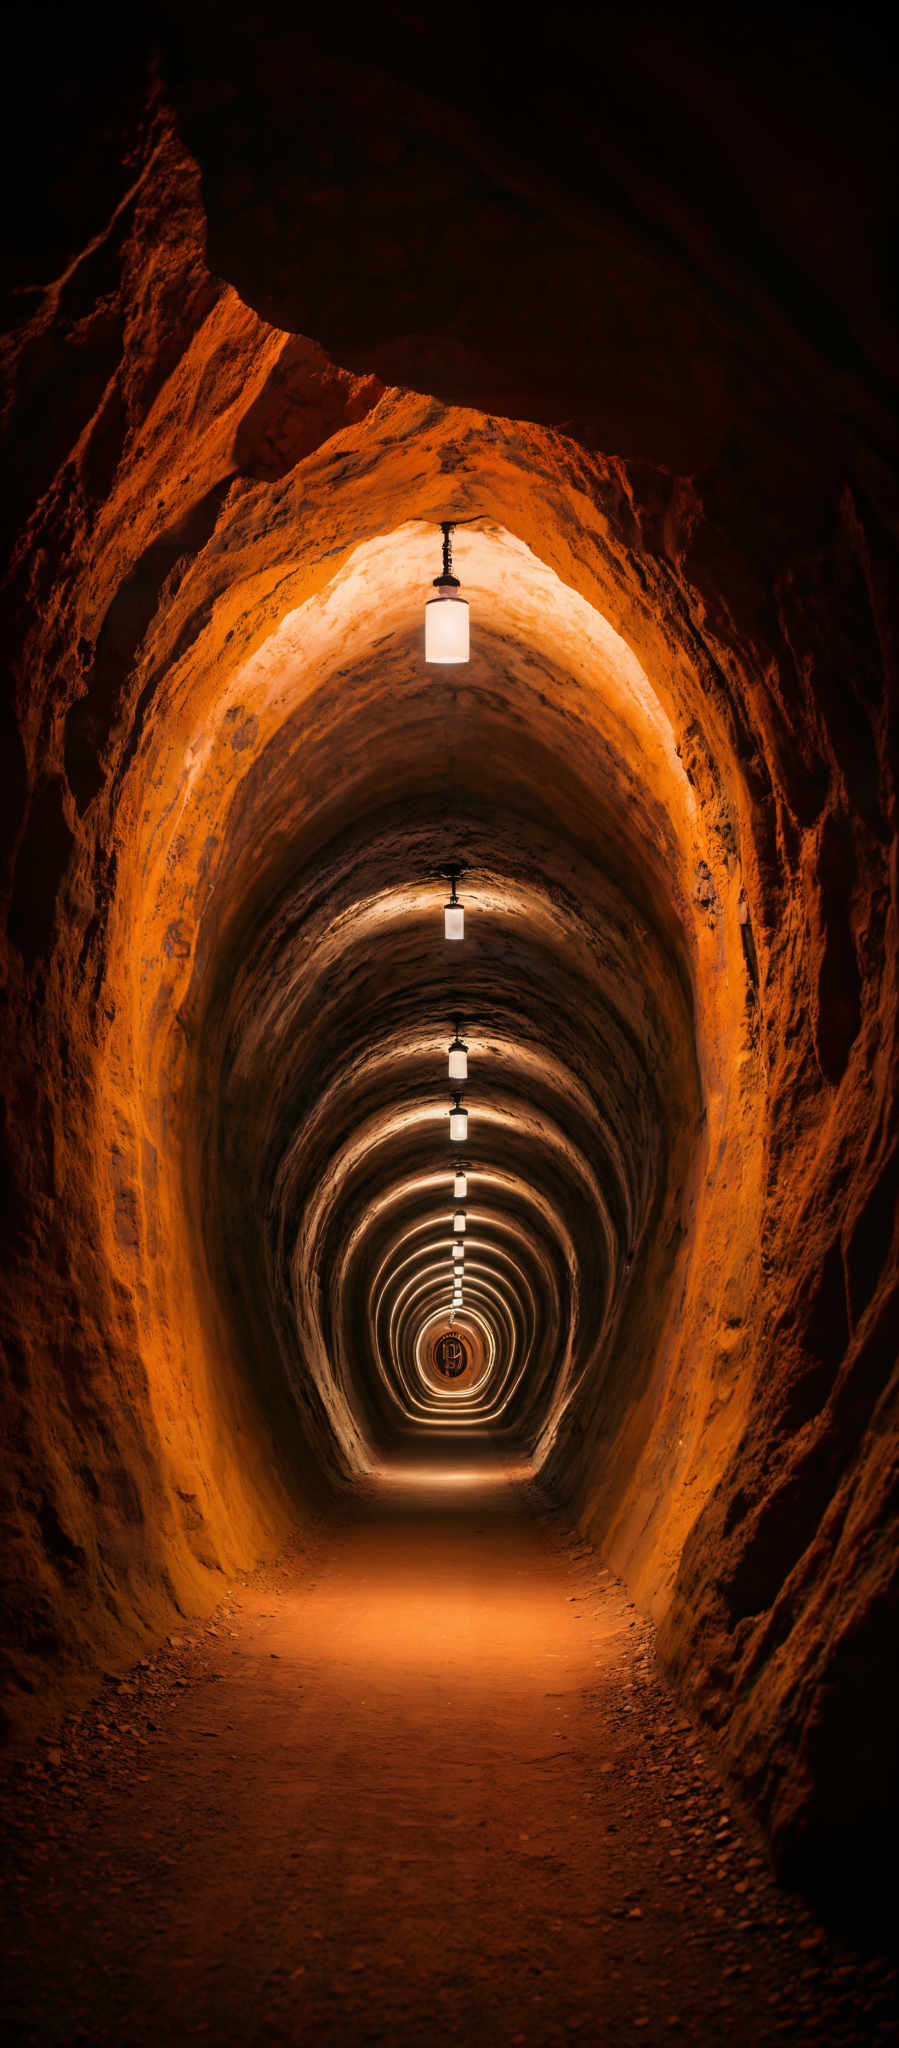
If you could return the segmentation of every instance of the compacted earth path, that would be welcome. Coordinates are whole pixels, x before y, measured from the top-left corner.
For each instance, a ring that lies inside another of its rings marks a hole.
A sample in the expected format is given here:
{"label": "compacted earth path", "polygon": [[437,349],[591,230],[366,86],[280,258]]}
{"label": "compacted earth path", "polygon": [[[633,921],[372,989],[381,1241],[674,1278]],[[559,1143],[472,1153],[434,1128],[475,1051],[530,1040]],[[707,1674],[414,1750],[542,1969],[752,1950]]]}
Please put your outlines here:
{"label": "compacted earth path", "polygon": [[486,1463],[397,1468],[363,1490],[342,1524],[298,1541],[275,1565],[230,1585],[212,1621],[192,1624],[31,1754],[14,1756],[4,1801],[8,1850],[4,2032],[14,2042],[391,2044],[699,2042],[704,2044],[890,2042],[898,2036],[890,1965],[840,1949],[771,1878],[762,1848],[655,1668],[651,1631],[601,1562],[552,1515],[520,1468]]}

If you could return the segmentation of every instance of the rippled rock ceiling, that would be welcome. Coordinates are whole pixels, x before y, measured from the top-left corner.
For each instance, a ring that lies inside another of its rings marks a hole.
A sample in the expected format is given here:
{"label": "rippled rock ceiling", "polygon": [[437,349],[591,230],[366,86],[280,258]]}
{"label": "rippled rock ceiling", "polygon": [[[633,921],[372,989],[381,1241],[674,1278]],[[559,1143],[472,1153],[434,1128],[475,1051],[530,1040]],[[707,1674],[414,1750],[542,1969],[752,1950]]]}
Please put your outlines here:
{"label": "rippled rock ceiling", "polygon": [[[4,602],[16,690],[5,711],[7,1340],[10,1719],[34,1718],[217,1597],[223,1573],[275,1548],[293,1521],[389,1456],[410,1460],[447,1414],[490,1417],[563,1497],[660,1628],[661,1651],[688,1704],[712,1720],[787,1872],[805,1878],[895,1826],[896,1618],[896,832],[891,411],[895,353],[878,267],[887,167],[871,28],[779,23],[775,78],[761,20],[752,44],[557,15],[536,49],[462,13],[450,38],[389,13],[361,29],[350,59],[330,31],[223,29],[199,6],[185,31],[158,14],[147,45],[58,54],[59,86],[43,106],[47,193],[23,222],[6,360],[13,559]],[[446,1328],[450,1193],[445,1052],[459,1013],[471,1060],[465,1325],[477,1359],[451,1410],[419,1369],[422,1334]],[[472,662],[454,673],[424,667],[421,617],[447,517],[472,618]],[[465,946],[442,941],[443,864],[464,863]]]}

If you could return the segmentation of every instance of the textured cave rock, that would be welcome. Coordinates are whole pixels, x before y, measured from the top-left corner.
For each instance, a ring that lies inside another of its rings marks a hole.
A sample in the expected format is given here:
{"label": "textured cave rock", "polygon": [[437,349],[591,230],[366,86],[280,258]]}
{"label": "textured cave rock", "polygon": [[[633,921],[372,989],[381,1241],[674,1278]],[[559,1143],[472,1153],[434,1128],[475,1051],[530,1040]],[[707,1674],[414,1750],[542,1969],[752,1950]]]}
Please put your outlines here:
{"label": "textured cave rock", "polygon": [[[826,1889],[895,1828],[897,940],[891,343],[877,269],[885,147],[868,73],[844,70],[842,143],[822,143],[842,52],[823,37],[800,147],[786,135],[799,29],[773,86],[752,47],[740,95],[724,49],[613,36],[593,129],[569,57],[582,27],[564,16],[540,111],[524,57],[496,97],[502,43],[433,90],[432,45],[390,31],[380,51],[244,27],[212,39],[201,9],[160,31],[161,85],[135,62],[76,204],[48,211],[5,348],[12,554],[4,608],[15,686],[4,724],[6,1337],[11,1720],[34,1719],[102,1668],[121,1668],[181,1610],[212,1604],[223,1571],[273,1549],[291,1524],[404,1438],[388,1381],[379,1275],[436,1227],[442,1061],[458,990],[439,938],[440,863],[459,849],[468,866],[473,1218],[528,1368],[501,1419],[661,1625],[661,1651],[690,1704],[713,1721],[789,1875]],[[452,690],[423,667],[419,632],[439,519],[454,515],[475,659]],[[807,186],[833,193],[829,239],[808,229]]]}

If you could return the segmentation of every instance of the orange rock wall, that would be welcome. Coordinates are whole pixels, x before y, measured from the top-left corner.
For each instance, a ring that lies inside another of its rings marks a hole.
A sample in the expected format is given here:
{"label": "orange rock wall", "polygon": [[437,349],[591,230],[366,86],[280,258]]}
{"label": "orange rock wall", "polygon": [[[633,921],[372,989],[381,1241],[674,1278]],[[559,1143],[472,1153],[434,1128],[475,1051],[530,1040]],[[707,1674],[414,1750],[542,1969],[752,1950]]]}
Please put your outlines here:
{"label": "orange rock wall", "polygon": [[[878,1840],[897,1701],[886,1653],[896,1605],[896,862],[889,499],[876,398],[830,366],[811,384],[807,348],[742,358],[694,443],[672,397],[661,422],[624,380],[606,407],[585,411],[583,358],[565,401],[563,362],[509,360],[491,327],[442,354],[438,329],[386,330],[391,288],[350,308],[309,272],[263,308],[311,328],[310,342],[268,325],[207,267],[198,171],[156,101],[104,232],[18,322],[6,352],[18,514],[6,607],[17,689],[5,742],[8,962],[5,1156],[10,1254],[2,1291],[11,1436],[7,1504],[14,1719],[127,1661],[180,1610],[212,1604],[224,1572],[268,1550],[378,1442],[377,1417],[348,1407],[330,1365],[354,1346],[314,1262],[269,1270],[247,1135],[273,1095],[276,1067],[240,1068],[263,1032],[249,998],[255,921],[390,794],[399,806],[431,792],[440,720],[411,654],[417,602],[384,538],[445,516],[447,492],[476,537],[512,536],[501,623],[467,706],[469,757],[452,772],[474,811],[496,805],[496,842],[524,906],[537,849],[568,833],[610,919],[627,899],[640,922],[640,1000],[659,1087],[639,1257],[623,1244],[613,1297],[585,1294],[567,1391],[539,1364],[547,1402],[521,1419],[550,1479],[662,1627],[662,1651],[692,1704],[713,1718],[788,1867],[806,1875],[834,1844]],[[683,776],[652,745],[613,681],[556,622],[542,643],[513,544],[524,547],[622,636],[675,738]],[[570,974],[593,942],[580,908],[550,917],[538,870],[532,929]],[[206,167],[214,260],[260,306],[242,215],[229,244],[222,192]],[[745,308],[736,289],[722,341],[703,298],[692,377],[714,348],[735,361]],[[340,603],[356,550],[369,547],[372,619]],[[315,655],[292,681],[276,636],[294,612]],[[291,1165],[290,1218],[308,1215],[315,1134]],[[359,1117],[373,1107],[375,1080],[351,1070]],[[297,1413],[296,1299],[306,1285]],[[843,397],[840,432],[822,452],[836,388]],[[340,969],[325,940],[317,988]],[[278,217],[256,217],[260,249]]]}

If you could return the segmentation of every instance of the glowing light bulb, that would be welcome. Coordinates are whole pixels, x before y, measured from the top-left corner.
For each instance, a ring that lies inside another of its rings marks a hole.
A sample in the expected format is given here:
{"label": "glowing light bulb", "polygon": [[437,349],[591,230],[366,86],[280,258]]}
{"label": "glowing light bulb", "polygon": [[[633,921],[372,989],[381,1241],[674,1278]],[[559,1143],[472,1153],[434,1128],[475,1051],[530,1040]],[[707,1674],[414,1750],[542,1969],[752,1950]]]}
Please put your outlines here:
{"label": "glowing light bulb", "polygon": [[460,941],[464,938],[464,908],[459,899],[457,892],[457,883],[462,869],[456,865],[449,865],[441,871],[451,880],[451,896],[444,906],[444,930],[445,940]]}
{"label": "glowing light bulb", "polygon": [[467,1047],[458,1035],[449,1046],[448,1063],[448,1074],[451,1081],[466,1081],[468,1074]]}
{"label": "glowing light bulb", "polygon": [[425,608],[425,658],[427,663],[446,665],[468,663],[470,656],[469,608],[467,601],[459,596],[458,591],[442,590],[439,596],[428,601]]}
{"label": "glowing light bulb", "polygon": [[464,1201],[467,1197],[467,1174],[462,1170],[455,1172],[453,1190],[454,1199],[458,1201]]}
{"label": "glowing light bulb", "polygon": [[433,581],[437,595],[425,604],[425,658],[427,663],[446,665],[464,663],[469,660],[469,606],[461,597],[459,581],[452,573],[452,523],[443,521],[443,573]]}
{"label": "glowing light bulb", "polygon": [[456,1234],[464,1234],[466,1227],[466,1212],[460,1209],[455,1212],[453,1220],[453,1227]]}
{"label": "glowing light bulb", "polygon": [[453,1142],[463,1142],[467,1141],[468,1125],[468,1112],[461,1104],[458,1094],[456,1093],[450,1115],[450,1137]]}
{"label": "glowing light bulb", "polygon": [[458,1244],[453,1244],[452,1249],[452,1256],[454,1261],[458,1261],[464,1257],[464,1249],[462,1245]]}

